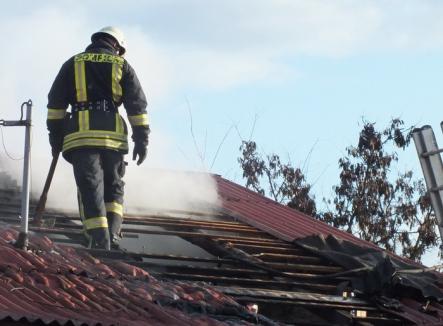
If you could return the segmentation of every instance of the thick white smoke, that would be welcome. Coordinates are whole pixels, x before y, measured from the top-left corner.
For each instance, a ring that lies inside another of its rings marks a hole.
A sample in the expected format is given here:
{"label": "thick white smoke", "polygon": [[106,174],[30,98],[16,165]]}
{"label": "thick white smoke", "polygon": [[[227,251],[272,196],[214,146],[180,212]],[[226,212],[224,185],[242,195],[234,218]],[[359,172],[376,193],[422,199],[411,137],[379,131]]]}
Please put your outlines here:
{"label": "thick white smoke", "polygon": [[[0,110],[0,119],[17,120],[20,116],[20,104],[29,99],[33,99],[32,165],[31,178],[33,196],[38,198],[42,189],[51,160],[51,156],[46,127],[46,97],[52,82],[63,62],[76,53],[80,52],[89,44],[89,35],[100,27],[77,12],[69,12],[54,8],[44,7],[29,14],[0,21],[0,29],[15,33],[8,39],[8,46],[1,50],[3,55],[14,60],[0,60],[0,88],[2,92],[2,106]],[[175,146],[174,139],[154,126],[151,135],[148,158],[140,168],[131,162],[128,167],[125,179],[127,186],[126,205],[128,212],[133,207],[141,210],[154,209],[195,209],[195,203],[204,203],[210,206],[217,204],[217,195],[215,186],[209,174],[189,173],[176,173],[172,175],[154,168],[172,167],[176,169],[185,168],[179,158],[171,157],[169,149]],[[165,97],[173,88],[165,57],[150,41],[148,36],[135,28],[123,26],[127,35],[131,49],[128,55],[128,59],[136,70],[148,96],[151,119],[155,121],[151,110],[160,99]],[[60,158],[48,198],[47,207],[71,211],[77,209],[76,196],[76,188],[70,164]],[[10,156],[17,158],[23,157],[24,128],[2,128],[4,144]],[[10,160],[0,142],[0,170],[8,173],[21,185],[22,161]],[[125,117],[124,110],[120,113]]]}

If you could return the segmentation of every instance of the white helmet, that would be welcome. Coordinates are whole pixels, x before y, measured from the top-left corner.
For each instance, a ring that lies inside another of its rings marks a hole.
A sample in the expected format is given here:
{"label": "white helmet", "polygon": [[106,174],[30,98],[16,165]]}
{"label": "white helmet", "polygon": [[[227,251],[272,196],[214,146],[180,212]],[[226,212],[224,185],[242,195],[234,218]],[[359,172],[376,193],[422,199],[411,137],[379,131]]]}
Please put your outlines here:
{"label": "white helmet", "polygon": [[123,55],[126,51],[126,44],[123,32],[119,29],[117,27],[109,26],[101,29],[97,32],[93,34],[92,34],[91,38],[92,42],[96,36],[99,36],[99,34],[106,34],[114,38],[117,42],[120,48],[120,53],[118,54]]}

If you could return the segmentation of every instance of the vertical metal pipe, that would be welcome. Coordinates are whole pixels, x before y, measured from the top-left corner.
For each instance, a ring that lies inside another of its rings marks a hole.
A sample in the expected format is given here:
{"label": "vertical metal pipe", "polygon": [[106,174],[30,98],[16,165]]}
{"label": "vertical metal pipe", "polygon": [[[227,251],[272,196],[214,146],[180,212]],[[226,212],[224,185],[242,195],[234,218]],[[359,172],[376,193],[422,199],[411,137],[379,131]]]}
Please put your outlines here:
{"label": "vertical metal pipe", "polygon": [[26,104],[26,119],[25,123],[26,127],[25,136],[24,161],[23,170],[22,191],[21,206],[21,229],[15,246],[22,249],[26,249],[28,245],[28,231],[29,209],[30,185],[30,174],[31,152],[31,139],[32,117],[32,102],[30,99]]}
{"label": "vertical metal pipe", "polygon": [[438,187],[443,186],[443,162],[440,153],[438,153],[438,147],[435,135],[431,126],[426,125],[421,128],[418,128],[413,131],[412,136],[416,147],[420,162],[432,205],[437,221],[440,238],[443,238],[443,190],[436,191]]}

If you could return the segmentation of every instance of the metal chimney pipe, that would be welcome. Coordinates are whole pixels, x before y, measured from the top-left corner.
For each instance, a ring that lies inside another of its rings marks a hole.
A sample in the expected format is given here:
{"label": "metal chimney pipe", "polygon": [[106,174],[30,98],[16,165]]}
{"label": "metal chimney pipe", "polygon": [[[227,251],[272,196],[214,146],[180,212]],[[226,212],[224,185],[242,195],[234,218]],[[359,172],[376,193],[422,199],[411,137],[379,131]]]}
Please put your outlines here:
{"label": "metal chimney pipe", "polygon": [[32,117],[32,101],[28,99],[28,102],[23,103],[21,107],[26,106],[26,120],[23,122],[26,128],[25,135],[24,162],[23,167],[22,193],[21,204],[21,227],[19,235],[17,240],[15,244],[16,247],[22,249],[27,249],[28,245],[28,233],[29,211],[30,183],[30,175],[31,153],[31,139]]}

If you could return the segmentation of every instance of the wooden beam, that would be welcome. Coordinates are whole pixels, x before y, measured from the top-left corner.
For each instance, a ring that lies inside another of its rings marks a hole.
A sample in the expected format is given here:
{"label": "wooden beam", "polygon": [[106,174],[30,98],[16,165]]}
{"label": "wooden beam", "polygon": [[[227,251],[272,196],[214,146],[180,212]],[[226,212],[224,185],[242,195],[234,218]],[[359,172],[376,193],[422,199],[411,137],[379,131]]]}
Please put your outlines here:
{"label": "wooden beam", "polygon": [[291,255],[283,254],[265,253],[261,253],[259,254],[254,254],[250,255],[252,256],[266,262],[271,262],[283,264],[291,264],[296,263],[301,260],[306,261],[310,260],[314,263],[320,263],[324,260],[319,259],[321,258],[305,255]]}
{"label": "wooden beam", "polygon": [[313,302],[320,303],[330,303],[344,305],[351,305],[363,310],[376,310],[372,304],[365,300],[357,298],[344,298],[341,296],[327,294],[309,293],[290,291],[271,290],[254,288],[236,287],[232,287],[216,286],[215,288],[219,291],[229,295],[256,298],[280,300]]}
{"label": "wooden beam", "polygon": [[[288,305],[294,305],[308,307],[313,308],[313,307],[317,308],[328,309],[345,309],[347,310],[362,309],[362,307],[353,305],[350,303],[349,305],[343,304],[328,303],[312,302],[310,301],[282,300],[263,298],[259,298],[244,296],[239,296],[230,294],[235,298],[236,301],[250,303],[250,302],[267,304]],[[374,311],[378,310],[374,307],[364,307],[364,310],[369,310]]]}
{"label": "wooden beam", "polygon": [[[148,253],[138,253],[125,251],[125,252],[114,250],[106,251],[104,250],[83,248],[79,250],[83,250],[90,253],[94,256],[99,257],[115,259],[125,259],[127,260],[133,258],[141,259],[145,258],[148,259],[165,260],[176,261],[193,262],[213,264],[217,264],[221,265],[224,264],[235,265],[239,264],[235,261],[230,259],[214,258],[193,257],[176,255],[171,255]],[[132,263],[129,260],[128,263]]]}
{"label": "wooden beam", "polygon": [[318,274],[308,272],[304,273],[287,273],[287,275],[292,277],[284,277],[282,276],[274,277],[266,271],[256,268],[251,268],[250,266],[242,267],[234,267],[236,268],[189,265],[168,265],[161,263],[149,262],[123,261],[139,267],[146,268],[150,271],[154,269],[160,270],[166,272],[177,273],[179,272],[184,274],[193,275],[225,276],[227,277],[231,276],[236,277],[249,277],[257,279],[262,279],[269,280],[273,279],[284,280],[288,282],[291,282],[298,279],[298,281],[303,280],[307,283],[316,284],[331,284],[331,282],[337,284],[338,282],[334,280],[322,281],[311,279],[308,277],[316,277]]}
{"label": "wooden beam", "polygon": [[270,280],[264,280],[248,278],[230,277],[222,277],[203,275],[195,275],[197,274],[190,275],[179,273],[168,273],[170,272],[160,273],[152,272],[152,274],[159,278],[163,278],[184,280],[209,282],[216,285],[237,285],[267,288],[277,288],[281,290],[302,289],[310,291],[318,291],[324,293],[331,293],[336,290],[336,285],[330,285],[324,284],[290,281],[291,282]]}
{"label": "wooden beam", "polygon": [[274,237],[272,238],[273,240],[268,241],[264,243],[259,239],[249,238],[251,239],[237,239],[227,240],[223,238],[224,237],[220,235],[219,240],[223,241],[227,241],[235,245],[236,244],[246,244],[259,245],[266,246],[264,245],[274,246],[278,246],[282,245],[283,246],[288,245],[286,246],[290,247],[294,245],[291,243],[285,242],[282,240],[278,239]]}
{"label": "wooden beam", "polygon": [[137,220],[125,220],[123,225],[126,226],[132,225],[149,226],[154,226],[165,227],[169,229],[182,230],[191,230],[195,229],[215,231],[248,235],[253,235],[262,237],[266,237],[270,238],[271,236],[265,232],[252,228],[225,226],[197,223],[166,221],[167,222],[159,221]]}
{"label": "wooden beam", "polygon": [[276,238],[274,238],[275,242],[269,242],[265,243],[258,241],[260,240],[252,241],[247,241],[237,240],[229,241],[228,240],[229,244],[237,246],[238,245],[250,245],[260,247],[274,247],[285,248],[298,249],[300,250],[302,248],[297,248],[293,243],[287,242],[283,242],[283,241]]}
{"label": "wooden beam", "polygon": [[[130,233],[152,235],[156,235],[175,236],[185,238],[185,237],[206,238],[212,239],[219,238],[219,235],[209,234],[205,233],[191,232],[178,231],[156,230],[139,229],[127,228],[123,228],[122,231],[124,233]],[[71,225],[61,224],[61,226],[65,228],[43,228],[32,226],[30,226],[30,230],[41,233],[56,234],[68,235],[73,234],[82,234],[82,225]],[[242,239],[246,240],[253,239],[255,240],[256,238],[241,237],[233,236],[223,236],[223,239],[230,240]],[[272,239],[264,238],[259,239],[264,242],[273,241]]]}
{"label": "wooden beam", "polygon": [[[300,259],[294,261],[294,263],[280,263],[266,262],[262,262],[268,266],[272,266],[272,268],[283,271],[295,271],[299,270],[298,267],[300,265],[315,265],[330,266],[329,264],[325,264],[324,262],[319,259],[315,259],[318,257],[307,257],[303,256],[305,257],[300,257]],[[308,258],[312,258],[313,259],[308,259]]]}
{"label": "wooden beam", "polygon": [[[128,216],[124,215],[124,223],[129,224],[143,225],[143,223],[151,224],[158,223],[172,223],[178,225],[183,225],[207,227],[233,228],[237,228],[246,230],[257,231],[258,229],[243,223],[232,222],[216,221],[204,220],[200,220],[189,218],[179,218],[167,216],[160,217],[144,216]],[[48,216],[55,217],[60,217],[71,220],[76,220],[81,221],[80,217],[74,216],[59,216],[55,215],[47,214]]]}
{"label": "wooden beam", "polygon": [[252,244],[235,244],[234,247],[238,249],[240,249],[250,254],[271,253],[283,254],[290,255],[297,255],[305,253],[306,251],[293,247],[267,246]]}
{"label": "wooden beam", "polygon": [[[172,227],[176,229],[180,229],[193,228],[197,229],[218,231],[250,235],[257,235],[261,237],[266,237],[271,238],[272,236],[258,229],[242,223],[230,222],[210,221],[196,220],[188,218],[156,217],[144,216],[146,217],[125,217],[124,221],[124,225],[160,226],[161,227]],[[43,218],[55,218],[56,222],[69,220],[74,221],[81,221],[80,217],[66,216],[61,216],[53,214],[45,214]],[[4,219],[15,223],[15,219],[11,218],[4,218]]]}
{"label": "wooden beam", "polygon": [[[209,215],[200,212],[186,212],[186,215],[193,216],[203,216],[214,217],[211,219],[206,220],[200,219],[179,217],[163,214],[132,214],[126,213],[124,214],[125,220],[132,221],[142,221],[144,220],[157,221],[190,222],[198,224],[198,223],[211,225],[238,227],[252,229],[257,229],[242,222],[218,220],[221,217],[226,217],[226,215],[209,214]],[[20,210],[20,204],[18,201],[17,204],[3,203],[0,207],[0,212],[4,212],[10,214],[19,214]],[[64,215],[49,210],[43,215],[51,218],[56,217],[61,217],[72,220],[80,220],[81,217]],[[35,204],[30,204],[30,210],[35,209]],[[171,213],[178,213],[179,211],[172,211]],[[180,211],[182,215],[184,211]]]}

